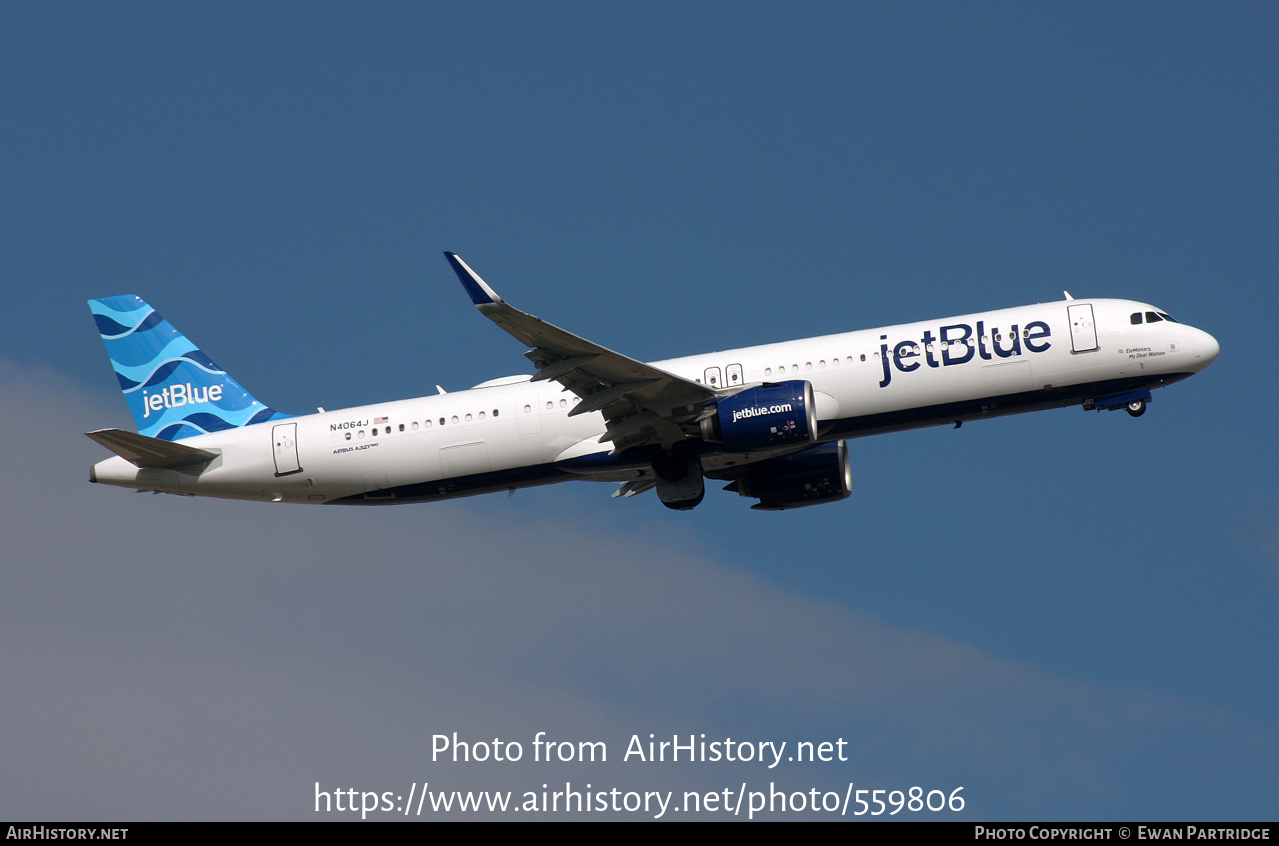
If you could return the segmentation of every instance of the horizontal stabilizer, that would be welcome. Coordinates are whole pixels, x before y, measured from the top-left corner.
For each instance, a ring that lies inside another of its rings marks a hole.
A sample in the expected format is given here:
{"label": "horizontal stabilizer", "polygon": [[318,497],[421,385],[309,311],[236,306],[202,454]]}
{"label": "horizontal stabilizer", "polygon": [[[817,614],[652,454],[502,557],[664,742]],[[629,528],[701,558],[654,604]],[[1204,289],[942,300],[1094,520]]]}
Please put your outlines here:
{"label": "horizontal stabilizer", "polygon": [[103,429],[85,434],[89,437],[139,468],[152,468],[173,467],[200,463],[213,459],[218,454],[183,444],[119,429]]}

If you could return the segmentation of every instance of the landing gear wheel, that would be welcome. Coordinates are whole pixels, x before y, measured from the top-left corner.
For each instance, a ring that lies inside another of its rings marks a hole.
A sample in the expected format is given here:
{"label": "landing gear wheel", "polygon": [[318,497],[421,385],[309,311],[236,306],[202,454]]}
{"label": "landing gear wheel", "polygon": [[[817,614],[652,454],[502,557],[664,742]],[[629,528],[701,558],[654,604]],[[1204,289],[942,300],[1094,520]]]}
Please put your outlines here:
{"label": "landing gear wheel", "polygon": [[1127,413],[1134,417],[1140,417],[1146,412],[1146,402],[1143,400],[1136,400],[1131,402],[1127,403],[1126,408]]}

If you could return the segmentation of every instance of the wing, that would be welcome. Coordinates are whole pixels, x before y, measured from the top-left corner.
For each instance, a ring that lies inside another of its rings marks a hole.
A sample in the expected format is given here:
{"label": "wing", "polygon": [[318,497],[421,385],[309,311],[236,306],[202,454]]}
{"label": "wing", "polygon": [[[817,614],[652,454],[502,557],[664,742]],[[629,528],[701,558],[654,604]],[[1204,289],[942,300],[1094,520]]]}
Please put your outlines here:
{"label": "wing", "polygon": [[608,425],[601,442],[612,442],[614,452],[655,442],[667,449],[697,429],[699,419],[719,394],[706,386],[617,353],[579,337],[510,306],[454,253],[445,252],[446,258],[479,311],[511,335],[531,348],[524,354],[537,368],[533,381],[554,380],[582,399],[569,415],[601,411]]}

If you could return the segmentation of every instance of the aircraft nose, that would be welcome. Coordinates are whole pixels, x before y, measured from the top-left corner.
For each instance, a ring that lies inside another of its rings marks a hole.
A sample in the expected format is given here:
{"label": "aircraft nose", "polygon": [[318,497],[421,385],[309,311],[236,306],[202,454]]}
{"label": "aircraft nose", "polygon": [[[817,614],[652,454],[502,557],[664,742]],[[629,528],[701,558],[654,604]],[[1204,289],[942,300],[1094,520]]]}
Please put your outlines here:
{"label": "aircraft nose", "polygon": [[1213,336],[1201,330],[1196,330],[1196,335],[1194,339],[1194,354],[1200,368],[1205,368],[1217,358],[1220,350],[1219,344]]}

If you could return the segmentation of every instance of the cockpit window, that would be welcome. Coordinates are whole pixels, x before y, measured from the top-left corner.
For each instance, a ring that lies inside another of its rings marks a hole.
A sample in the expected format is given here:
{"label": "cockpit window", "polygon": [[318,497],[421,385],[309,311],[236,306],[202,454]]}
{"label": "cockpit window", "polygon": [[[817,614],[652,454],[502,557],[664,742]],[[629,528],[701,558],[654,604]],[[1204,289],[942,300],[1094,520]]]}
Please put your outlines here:
{"label": "cockpit window", "polygon": [[[1166,321],[1176,323],[1180,322],[1165,312],[1159,312],[1149,311],[1144,313],[1144,323],[1152,323]],[[1141,325],[1143,322],[1143,314],[1140,312],[1130,314],[1130,323],[1133,325]]]}

